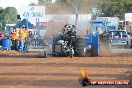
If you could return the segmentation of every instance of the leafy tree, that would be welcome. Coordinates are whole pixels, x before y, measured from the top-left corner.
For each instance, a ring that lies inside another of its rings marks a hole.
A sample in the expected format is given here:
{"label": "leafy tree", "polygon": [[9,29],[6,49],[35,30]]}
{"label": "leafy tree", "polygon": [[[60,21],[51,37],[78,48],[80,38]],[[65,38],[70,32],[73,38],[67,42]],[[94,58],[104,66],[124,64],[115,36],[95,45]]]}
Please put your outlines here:
{"label": "leafy tree", "polygon": [[102,14],[103,12],[102,16],[113,16],[111,17],[116,16],[117,16],[121,19],[125,18],[124,17],[124,14],[127,12],[132,12],[132,0],[104,0],[103,3],[101,3],[99,8],[103,9],[102,10]]}
{"label": "leafy tree", "polygon": [[56,0],[56,3],[66,3],[68,1],[66,0]]}
{"label": "leafy tree", "polygon": [[30,3],[29,6],[37,6],[37,4],[35,3]]}
{"label": "leafy tree", "polygon": [[44,4],[44,0],[38,0],[38,4],[40,5]]}
{"label": "leafy tree", "polygon": [[17,16],[17,12],[16,8],[12,7],[9,7],[5,8],[5,9],[3,13],[3,24],[5,27],[5,24],[13,24],[18,22]]}
{"label": "leafy tree", "polygon": [[38,0],[38,4],[40,5],[44,5],[53,0]]}

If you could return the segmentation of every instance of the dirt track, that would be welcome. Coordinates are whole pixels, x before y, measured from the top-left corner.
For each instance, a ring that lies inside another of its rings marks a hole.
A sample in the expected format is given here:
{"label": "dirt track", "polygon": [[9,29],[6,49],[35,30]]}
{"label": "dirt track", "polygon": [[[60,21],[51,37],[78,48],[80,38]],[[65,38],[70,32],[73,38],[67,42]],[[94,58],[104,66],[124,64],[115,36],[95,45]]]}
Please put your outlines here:
{"label": "dirt track", "polygon": [[[89,71],[89,75],[90,79],[132,79],[132,57],[131,55],[127,56],[128,55],[122,56],[111,56],[103,57],[105,56],[95,57],[76,57],[72,58],[66,57],[57,57],[41,58],[37,58],[35,54],[31,53],[27,54],[26,55],[24,58],[24,54],[14,54],[12,51],[12,55],[7,54],[9,53],[0,54],[0,88],[81,88],[83,87],[79,84],[78,79],[80,77],[81,73],[81,69],[84,68],[84,69]],[[127,85],[121,86],[110,86],[106,85],[108,86],[88,86],[85,88],[132,88],[132,85],[126,86]]]}

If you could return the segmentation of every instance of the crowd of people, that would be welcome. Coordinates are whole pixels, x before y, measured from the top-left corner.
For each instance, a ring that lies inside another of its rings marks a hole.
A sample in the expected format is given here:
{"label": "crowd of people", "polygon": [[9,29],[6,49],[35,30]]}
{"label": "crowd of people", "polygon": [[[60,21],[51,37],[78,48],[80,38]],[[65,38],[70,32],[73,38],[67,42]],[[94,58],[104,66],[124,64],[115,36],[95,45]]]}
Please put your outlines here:
{"label": "crowd of people", "polygon": [[[29,27],[23,25],[22,27],[20,24],[19,28],[15,28],[15,26],[11,31],[11,33],[9,37],[11,40],[11,50],[21,51],[22,52],[27,52],[28,50],[28,46],[37,46],[38,40],[37,42],[38,37],[37,32],[31,31],[27,28]],[[0,39],[1,41],[3,37],[4,39],[4,34],[2,33],[0,33]]]}

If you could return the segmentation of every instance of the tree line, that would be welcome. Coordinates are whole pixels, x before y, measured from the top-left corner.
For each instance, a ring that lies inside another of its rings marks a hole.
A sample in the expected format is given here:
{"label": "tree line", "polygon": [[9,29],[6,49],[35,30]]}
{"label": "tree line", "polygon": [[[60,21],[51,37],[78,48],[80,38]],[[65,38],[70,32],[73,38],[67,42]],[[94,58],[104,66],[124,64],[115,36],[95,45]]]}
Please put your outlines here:
{"label": "tree line", "polygon": [[111,16],[109,17],[117,16],[121,19],[125,18],[124,17],[124,14],[127,13],[132,13],[132,0],[105,0],[101,3],[100,4],[98,8],[100,8],[103,14],[101,15],[104,16]]}
{"label": "tree line", "polygon": [[[99,10],[100,12],[95,15],[101,16],[112,17],[117,16],[121,19],[125,18],[124,17],[124,14],[129,12],[130,14],[132,11],[132,0],[56,0],[56,3],[62,4],[64,5],[73,7],[73,3],[78,3],[78,9],[80,12],[91,13],[92,8],[98,8],[95,10]],[[50,1],[51,0],[37,0],[39,1],[38,4],[41,5],[42,5]]]}

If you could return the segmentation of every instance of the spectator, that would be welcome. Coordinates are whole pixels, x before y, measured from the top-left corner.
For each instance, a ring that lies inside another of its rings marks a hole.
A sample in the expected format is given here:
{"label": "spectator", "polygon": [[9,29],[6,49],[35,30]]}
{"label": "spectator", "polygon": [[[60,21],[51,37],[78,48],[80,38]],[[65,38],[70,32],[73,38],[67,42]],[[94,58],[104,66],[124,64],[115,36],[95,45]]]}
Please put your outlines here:
{"label": "spectator", "polygon": [[0,47],[1,45],[1,41],[4,36],[2,32],[0,32]]}
{"label": "spectator", "polygon": [[16,30],[14,27],[13,30],[11,33],[11,37],[12,45],[11,49],[14,50],[16,50],[16,41],[17,37]]}
{"label": "spectator", "polygon": [[33,45],[32,41],[33,43],[33,35],[31,31],[29,31],[29,46]]}
{"label": "spectator", "polygon": [[28,31],[28,27],[26,26],[24,31],[25,35],[25,38],[24,49],[25,52],[28,52],[28,47],[29,41],[28,36],[29,38]]}
{"label": "spectator", "polygon": [[25,38],[27,42],[28,34],[28,27],[26,25],[25,30]]}
{"label": "spectator", "polygon": [[34,34],[34,45],[37,46],[37,45],[38,41],[37,43],[38,36],[36,32]]}
{"label": "spectator", "polygon": [[20,50],[19,49],[20,41],[20,29],[22,29],[22,26],[18,26],[20,27],[16,29],[16,51]]}
{"label": "spectator", "polygon": [[25,40],[27,36],[26,35],[25,26],[23,26],[22,29],[20,27],[20,47],[21,45],[20,49],[21,47],[21,52],[25,51],[24,50]]}

